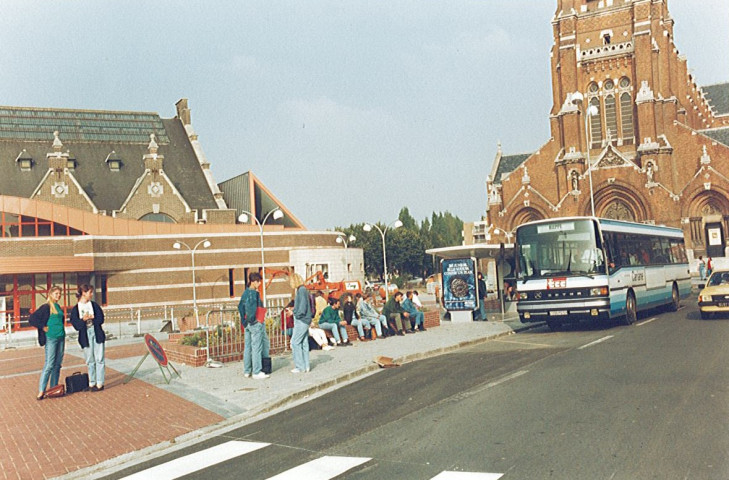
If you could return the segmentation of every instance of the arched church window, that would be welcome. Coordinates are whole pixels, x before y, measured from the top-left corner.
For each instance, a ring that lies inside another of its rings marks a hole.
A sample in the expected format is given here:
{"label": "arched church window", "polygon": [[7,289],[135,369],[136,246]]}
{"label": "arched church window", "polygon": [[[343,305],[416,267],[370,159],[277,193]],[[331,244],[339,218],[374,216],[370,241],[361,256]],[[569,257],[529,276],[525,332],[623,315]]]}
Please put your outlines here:
{"label": "arched church window", "polygon": [[605,97],[605,106],[606,136],[608,136],[608,130],[611,137],[616,138],[619,134],[617,126],[617,118],[616,101],[614,95],[609,95]]}
{"label": "arched church window", "polygon": [[612,80],[608,79],[609,80],[606,80],[604,84],[604,88],[606,91],[610,91],[614,89],[614,83]]}
{"label": "arched church window", "polygon": [[620,88],[627,88],[630,86],[630,82],[629,78],[625,77],[621,78],[621,79],[619,84]]}
{"label": "arched church window", "polygon": [[591,142],[591,149],[601,148],[602,144],[602,116],[599,99],[595,97],[590,100],[590,105],[596,107],[598,112],[597,114],[589,117],[590,126]]}
{"label": "arched church window", "polygon": [[160,222],[164,223],[177,223],[174,219],[168,215],[163,213],[150,213],[143,216],[138,220],[143,221]]}
{"label": "arched church window", "polygon": [[599,88],[597,84],[598,83],[593,82],[589,85],[588,89],[589,93],[593,94],[597,94]]}
{"label": "arched church window", "polygon": [[622,128],[622,136],[624,144],[632,144],[634,137],[633,110],[633,106],[632,95],[628,92],[623,92],[620,97],[620,108]]}

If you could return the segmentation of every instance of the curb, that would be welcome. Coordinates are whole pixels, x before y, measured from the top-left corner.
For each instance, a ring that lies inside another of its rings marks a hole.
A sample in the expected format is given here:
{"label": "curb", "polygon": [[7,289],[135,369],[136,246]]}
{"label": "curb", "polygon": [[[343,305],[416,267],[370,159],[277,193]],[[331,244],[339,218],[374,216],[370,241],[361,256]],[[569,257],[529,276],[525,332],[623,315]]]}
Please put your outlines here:
{"label": "curb", "polygon": [[[229,431],[262,419],[281,408],[318,393],[324,392],[335,386],[349,382],[382,369],[377,364],[373,363],[311,387],[289,395],[269,405],[265,405],[256,410],[231,417],[164,442],[118,456],[95,465],[78,470],[55,478],[66,480],[86,478],[95,478],[112,474],[119,470],[130,467],[186,447],[205,439],[223,434]],[[403,364],[452,352],[459,349],[487,342],[487,341],[543,326],[546,322],[537,322],[513,327],[509,331],[463,341],[453,345],[407,355],[395,358],[394,362]]]}

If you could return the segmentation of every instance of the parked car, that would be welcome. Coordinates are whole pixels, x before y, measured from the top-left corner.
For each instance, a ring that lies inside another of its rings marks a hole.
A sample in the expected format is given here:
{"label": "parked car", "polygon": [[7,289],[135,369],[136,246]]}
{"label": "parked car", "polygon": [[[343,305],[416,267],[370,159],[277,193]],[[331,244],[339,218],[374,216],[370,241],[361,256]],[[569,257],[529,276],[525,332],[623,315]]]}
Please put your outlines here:
{"label": "parked car", "polygon": [[717,313],[729,313],[729,270],[714,270],[708,279],[705,286],[699,294],[698,303],[702,319],[706,319]]}

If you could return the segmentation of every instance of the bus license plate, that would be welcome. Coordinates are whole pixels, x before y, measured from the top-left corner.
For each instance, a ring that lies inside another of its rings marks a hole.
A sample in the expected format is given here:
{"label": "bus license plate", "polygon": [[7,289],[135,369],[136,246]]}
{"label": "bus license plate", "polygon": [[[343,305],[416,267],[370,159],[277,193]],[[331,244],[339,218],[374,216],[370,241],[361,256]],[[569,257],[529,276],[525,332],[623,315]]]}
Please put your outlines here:
{"label": "bus license plate", "polygon": [[550,311],[550,316],[566,316],[568,315],[568,311],[566,310],[553,310],[555,311]]}

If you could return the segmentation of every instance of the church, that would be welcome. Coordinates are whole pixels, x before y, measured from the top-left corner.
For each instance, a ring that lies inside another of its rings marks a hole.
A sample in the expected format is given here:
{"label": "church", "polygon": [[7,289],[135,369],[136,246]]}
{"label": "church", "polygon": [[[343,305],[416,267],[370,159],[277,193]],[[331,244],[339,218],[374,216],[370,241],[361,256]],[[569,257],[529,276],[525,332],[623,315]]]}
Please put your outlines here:
{"label": "church", "polygon": [[487,204],[483,235],[490,239],[509,242],[516,227],[525,222],[546,218],[589,215],[683,228],[689,256],[725,256],[729,230],[729,83],[699,87],[674,39],[674,22],[666,0],[557,0],[557,10],[552,20],[554,39],[550,54],[553,104],[549,117],[551,136],[536,153],[505,155],[500,144],[487,183]]}

